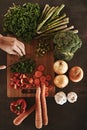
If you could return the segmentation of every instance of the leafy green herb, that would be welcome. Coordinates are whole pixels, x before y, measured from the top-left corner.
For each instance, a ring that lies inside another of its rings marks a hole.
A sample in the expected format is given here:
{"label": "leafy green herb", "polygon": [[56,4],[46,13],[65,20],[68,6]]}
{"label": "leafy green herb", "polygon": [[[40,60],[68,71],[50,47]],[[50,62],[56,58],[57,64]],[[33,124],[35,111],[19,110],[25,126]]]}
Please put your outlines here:
{"label": "leafy green herb", "polygon": [[3,28],[4,32],[15,35],[16,37],[21,39],[23,41],[28,42],[36,35],[37,21],[40,15],[40,8],[38,4],[36,3],[32,4],[34,3],[26,3],[23,5],[22,6],[13,4],[13,7],[10,7],[7,12],[4,16],[3,23]]}
{"label": "leafy green herb", "polygon": [[21,61],[15,64],[11,67],[11,72],[15,72],[24,73],[32,73],[34,70],[36,66],[35,61],[31,59],[26,60],[22,61]]}

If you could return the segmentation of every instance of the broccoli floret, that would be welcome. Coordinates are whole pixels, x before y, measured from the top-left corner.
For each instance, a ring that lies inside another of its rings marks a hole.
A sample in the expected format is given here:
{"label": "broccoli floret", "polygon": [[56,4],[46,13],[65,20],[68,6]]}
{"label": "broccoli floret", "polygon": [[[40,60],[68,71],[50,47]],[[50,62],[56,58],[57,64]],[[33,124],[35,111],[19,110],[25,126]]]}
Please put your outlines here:
{"label": "broccoli floret", "polygon": [[75,52],[81,47],[82,43],[82,42],[78,35],[73,33],[72,31],[68,31],[64,32],[59,32],[55,35],[53,40],[54,46],[54,55],[56,59],[63,59],[67,61],[71,60],[73,57]]}
{"label": "broccoli floret", "polygon": [[74,54],[69,52],[62,52],[55,49],[54,54],[55,60],[59,59],[63,59],[67,61],[69,61],[73,58]]}

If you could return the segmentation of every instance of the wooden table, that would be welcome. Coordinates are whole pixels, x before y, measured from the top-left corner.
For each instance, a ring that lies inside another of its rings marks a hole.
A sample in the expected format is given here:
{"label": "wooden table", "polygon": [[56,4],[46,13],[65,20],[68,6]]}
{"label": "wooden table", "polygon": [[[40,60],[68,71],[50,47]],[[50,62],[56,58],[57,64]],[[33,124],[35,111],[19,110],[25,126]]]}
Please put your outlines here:
{"label": "wooden table", "polygon": [[[63,90],[66,94],[71,91],[73,91],[77,93],[78,95],[78,100],[76,103],[72,104],[71,104],[67,102],[65,105],[61,106],[57,105],[52,97],[51,98],[47,98],[48,112],[49,120],[49,124],[47,127],[43,127],[42,129],[49,130],[86,130],[87,128],[87,0],[41,0],[19,0],[21,1],[15,0],[10,0],[8,1],[4,0],[0,0],[0,33],[4,34],[3,33],[2,29],[3,19],[3,14],[5,14],[7,10],[12,4],[13,2],[19,4],[21,4],[27,2],[35,2],[39,3],[42,8],[43,8],[46,3],[50,4],[51,5],[59,5],[63,3],[67,6],[65,6],[65,11],[70,18],[70,23],[76,27],[79,31],[79,35],[81,38],[83,42],[82,48],[78,50],[74,57],[69,63],[69,68],[70,68],[75,65],[78,65],[82,67],[84,71],[84,77],[82,81],[78,83],[74,83],[70,82],[68,86],[64,89]],[[8,98],[7,95],[7,87],[6,77],[7,71],[5,70],[1,70],[3,71],[0,71],[0,115],[0,130],[25,130],[23,129],[30,130],[36,130],[35,125],[34,117],[34,113],[33,113],[28,117],[25,119],[23,123],[19,126],[14,126],[12,122],[15,117],[15,114],[12,113],[9,108],[10,103],[19,98]],[[1,50],[0,51],[0,64],[5,64],[7,63],[6,58],[6,53]],[[33,98],[25,98],[28,103],[30,106],[34,103],[35,99]],[[57,89],[57,91],[60,91],[60,89]]]}

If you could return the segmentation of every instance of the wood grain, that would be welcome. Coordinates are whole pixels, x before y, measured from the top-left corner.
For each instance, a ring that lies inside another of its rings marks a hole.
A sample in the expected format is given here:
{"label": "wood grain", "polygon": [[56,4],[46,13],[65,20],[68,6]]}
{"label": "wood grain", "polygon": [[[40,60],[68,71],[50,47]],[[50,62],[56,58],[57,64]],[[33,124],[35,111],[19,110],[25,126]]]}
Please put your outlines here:
{"label": "wood grain", "polygon": [[[54,52],[50,51],[42,57],[38,57],[36,54],[36,46],[38,42],[38,41],[33,40],[31,44],[26,44],[26,58],[33,58],[36,62],[37,67],[38,65],[43,64],[45,67],[46,68],[45,71],[46,74],[51,74],[52,78],[53,79],[54,77],[53,66],[54,58],[53,53]],[[10,97],[32,97],[36,95],[33,93],[28,93],[26,94],[27,93],[22,93],[21,88],[20,90],[16,90],[12,88],[9,86],[11,74],[10,68],[7,68],[7,96]],[[7,66],[11,64],[16,62],[17,60],[18,62],[18,57],[16,56],[14,56],[7,54]],[[50,95],[51,96],[53,96],[55,91],[55,86]],[[53,82],[52,80],[52,85],[53,83]]]}

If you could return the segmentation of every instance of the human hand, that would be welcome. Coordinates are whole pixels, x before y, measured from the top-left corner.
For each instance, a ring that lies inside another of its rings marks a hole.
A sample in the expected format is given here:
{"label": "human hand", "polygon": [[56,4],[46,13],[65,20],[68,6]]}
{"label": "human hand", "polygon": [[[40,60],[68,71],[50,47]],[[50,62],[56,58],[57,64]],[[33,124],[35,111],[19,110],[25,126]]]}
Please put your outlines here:
{"label": "human hand", "polygon": [[24,44],[15,38],[7,36],[0,35],[0,47],[1,49],[9,54],[11,54],[21,56],[25,55],[25,48]]}

